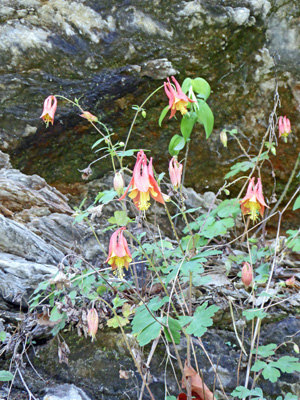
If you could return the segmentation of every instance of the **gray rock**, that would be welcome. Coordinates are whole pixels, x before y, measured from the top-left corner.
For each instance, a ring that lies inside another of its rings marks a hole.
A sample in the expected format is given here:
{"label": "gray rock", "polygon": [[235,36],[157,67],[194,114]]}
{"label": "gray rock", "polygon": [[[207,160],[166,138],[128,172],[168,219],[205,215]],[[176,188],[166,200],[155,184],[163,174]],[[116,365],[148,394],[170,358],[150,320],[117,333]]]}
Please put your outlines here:
{"label": "gray rock", "polygon": [[91,398],[86,395],[83,390],[79,388],[72,384],[62,384],[64,385],[59,385],[51,388],[47,388],[46,390],[47,394],[43,397],[43,400],[91,400]]}
{"label": "gray rock", "polygon": [[17,256],[0,252],[0,297],[3,302],[17,306],[28,306],[28,301],[31,294],[41,281],[44,281],[50,278],[58,272],[57,267],[50,265],[29,261]]}
{"label": "gray rock", "polygon": [[47,243],[27,228],[20,224],[5,217],[0,215],[0,251],[6,252],[20,257],[24,257],[25,260],[40,263],[55,265],[59,263],[63,258],[64,254],[53,246]]}

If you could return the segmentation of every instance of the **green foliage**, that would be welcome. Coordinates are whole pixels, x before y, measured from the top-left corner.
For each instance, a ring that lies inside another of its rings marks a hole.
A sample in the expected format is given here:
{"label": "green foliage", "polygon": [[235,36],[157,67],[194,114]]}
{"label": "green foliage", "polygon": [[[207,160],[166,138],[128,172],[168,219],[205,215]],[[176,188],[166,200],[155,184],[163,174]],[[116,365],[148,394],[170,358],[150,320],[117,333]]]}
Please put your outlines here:
{"label": "green foliage", "polygon": [[[156,317],[155,319],[151,313],[154,313],[162,307],[166,303],[169,301],[169,297],[165,296],[162,300],[158,297],[153,297],[147,305],[147,309],[144,304],[138,307],[136,311],[135,315],[131,323],[132,325],[132,334],[137,335],[137,339],[140,345],[143,346],[149,343],[153,340],[159,336],[161,330],[162,324],[161,326],[162,321],[160,317]],[[148,311],[148,308],[151,312]]]}
{"label": "green foliage", "polygon": [[287,247],[292,249],[292,250],[296,252],[300,251],[300,238],[299,236],[300,230],[288,230],[287,233],[289,236],[287,240]]}
{"label": "green foliage", "polygon": [[6,332],[5,331],[1,331],[0,334],[0,341],[4,342],[6,338]]}
{"label": "green foliage", "polygon": [[[284,398],[284,400],[298,400],[298,396],[296,395],[291,394],[293,393],[287,393]],[[279,396],[275,399],[278,400],[283,400],[282,396]]]}
{"label": "green foliage", "polygon": [[[165,326],[164,328],[164,332],[166,337],[169,342],[173,342],[174,339],[175,344],[179,344],[180,342],[180,338],[181,326],[178,320],[176,320],[170,317],[169,318],[165,317],[164,316],[163,322],[164,324],[168,324],[168,330]],[[171,337],[172,334],[172,338]]]}
{"label": "green foliage", "polygon": [[208,302],[204,302],[201,306],[197,307],[195,311],[193,316],[189,317],[182,316],[178,318],[180,322],[183,327],[188,324],[189,324],[186,329],[186,333],[191,334],[197,337],[201,337],[207,330],[208,326],[212,326],[213,322],[212,318],[219,309],[219,307],[212,305],[207,308]]}
{"label": "green foliage", "polygon": [[197,121],[204,126],[204,127],[206,134],[206,139],[208,139],[212,132],[214,124],[214,116],[210,108],[204,100],[199,99],[198,102],[199,108],[196,112],[197,116]]}
{"label": "green foliage", "polygon": [[265,312],[261,309],[253,309],[251,310],[244,310],[242,313],[242,315],[246,317],[247,321],[250,321],[257,317],[258,318],[263,319],[266,315],[267,317],[267,313]]}
{"label": "green foliage", "polygon": [[169,105],[167,105],[162,111],[159,118],[159,122],[158,123],[161,128],[161,126],[162,122],[168,112],[170,108],[169,109]]}
{"label": "green foliage", "polygon": [[[230,167],[230,172],[225,175],[224,179],[229,179],[229,178],[234,176],[241,172],[245,172],[254,167],[257,160],[257,157],[255,157],[250,161],[248,160],[243,162],[239,162]],[[261,153],[260,160],[264,160],[269,159],[267,152]]]}
{"label": "green foliage", "polygon": [[178,155],[179,151],[183,149],[185,145],[185,139],[181,136],[177,134],[175,134],[170,141],[169,146],[169,152],[171,156],[173,156]]}
{"label": "green foliage", "polygon": [[258,353],[257,354],[263,357],[266,357],[271,356],[275,354],[274,350],[276,349],[277,345],[273,343],[272,343],[264,346],[259,346],[258,349],[253,349],[252,352],[254,354]]}
{"label": "green foliage", "polygon": [[111,224],[115,224],[122,227],[125,226],[127,226],[128,223],[133,222],[127,215],[126,211],[115,211],[114,213],[114,217],[109,218],[108,220]]}
{"label": "green foliage", "polygon": [[[258,372],[262,369],[262,376],[266,379],[270,380],[272,383],[276,382],[281,375],[280,371],[284,373],[292,373],[296,371],[300,373],[300,363],[297,358],[288,356],[284,356],[277,361],[265,362],[258,359],[252,367],[250,371]],[[265,345],[261,347],[266,347]]]}
{"label": "green foliage", "polygon": [[103,204],[107,204],[111,201],[118,195],[116,191],[112,190],[105,190],[107,191],[99,192],[99,193],[96,197],[95,202],[99,201],[98,202]]}
{"label": "green foliage", "polygon": [[234,397],[236,397],[240,399],[246,398],[248,396],[255,396],[250,398],[252,398],[252,400],[266,400],[268,399],[264,398],[262,390],[258,387],[257,387],[254,389],[250,390],[246,388],[243,386],[239,386],[230,394]]}
{"label": "green foliage", "polygon": [[294,204],[293,209],[294,210],[296,210],[300,208],[300,196],[298,196]]}
{"label": "green foliage", "polygon": [[197,121],[197,114],[194,112],[192,112],[190,113],[185,114],[181,120],[180,129],[181,129],[181,133],[186,142],[189,139],[194,126]]}
{"label": "green foliage", "polygon": [[2,370],[0,372],[0,382],[5,382],[13,380],[14,377],[13,374],[8,371]]}

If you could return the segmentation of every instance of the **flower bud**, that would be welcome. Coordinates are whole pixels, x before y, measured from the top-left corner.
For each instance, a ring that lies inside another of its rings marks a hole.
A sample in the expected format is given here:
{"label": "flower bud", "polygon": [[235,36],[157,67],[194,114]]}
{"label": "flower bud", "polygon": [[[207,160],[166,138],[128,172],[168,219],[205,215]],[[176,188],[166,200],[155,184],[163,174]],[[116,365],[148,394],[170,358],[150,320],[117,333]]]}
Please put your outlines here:
{"label": "flower bud", "polygon": [[250,286],[253,280],[253,271],[252,267],[248,262],[244,262],[244,264],[242,270],[242,275],[241,279],[243,283],[244,283],[246,287]]}
{"label": "flower bud", "polygon": [[169,173],[171,182],[175,190],[176,190],[180,187],[181,183],[182,171],[183,167],[182,164],[179,163],[175,157],[174,157],[170,160],[169,165]]}
{"label": "flower bud", "polygon": [[83,111],[83,113],[79,115],[81,116],[81,117],[86,119],[90,122],[97,122],[98,120],[99,119],[88,111]]}
{"label": "flower bud", "polygon": [[98,319],[98,315],[97,311],[93,308],[88,311],[87,319],[88,327],[88,332],[91,337],[92,337],[92,341],[94,340],[98,329],[98,323],[99,325]]}
{"label": "flower bud", "polygon": [[121,172],[116,172],[115,177],[114,175],[114,180],[113,182],[115,191],[117,192],[120,197],[123,194],[124,190],[124,180]]}
{"label": "flower bud", "polygon": [[296,282],[295,280],[295,276],[292,276],[292,277],[286,280],[285,282],[286,286],[294,287]]}
{"label": "flower bud", "polygon": [[225,130],[222,130],[220,134],[220,138],[221,142],[225,148],[226,146],[227,148],[227,134]]}

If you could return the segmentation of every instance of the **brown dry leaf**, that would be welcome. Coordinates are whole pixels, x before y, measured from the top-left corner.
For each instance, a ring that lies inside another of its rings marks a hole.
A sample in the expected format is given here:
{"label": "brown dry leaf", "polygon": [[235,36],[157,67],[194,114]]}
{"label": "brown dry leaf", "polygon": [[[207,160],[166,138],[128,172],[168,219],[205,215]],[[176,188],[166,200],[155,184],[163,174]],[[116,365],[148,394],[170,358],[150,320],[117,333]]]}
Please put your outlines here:
{"label": "brown dry leaf", "polygon": [[47,314],[39,313],[41,314],[37,314],[37,323],[40,325],[52,327],[56,325],[60,322],[61,322],[61,319],[56,321],[50,321],[49,318],[50,318]]}
{"label": "brown dry leaf", "polygon": [[66,342],[60,342],[58,348],[58,353],[59,363],[63,363],[63,362],[68,365],[68,355],[70,354],[70,350]]}
{"label": "brown dry leaf", "polygon": [[[184,370],[185,376],[186,378],[191,377],[191,383],[192,395],[196,397],[197,400],[215,400],[215,398],[213,394],[208,388],[202,380],[199,374],[191,367],[187,366],[187,362],[186,360]],[[183,393],[178,396],[178,399],[183,400],[185,400],[183,396],[182,397]],[[182,383],[182,388],[186,388],[183,380]]]}
{"label": "brown dry leaf", "polygon": [[129,372],[131,371],[125,371],[120,369],[119,371],[119,375],[120,379],[127,379],[125,380],[129,379],[130,375],[129,377]]}

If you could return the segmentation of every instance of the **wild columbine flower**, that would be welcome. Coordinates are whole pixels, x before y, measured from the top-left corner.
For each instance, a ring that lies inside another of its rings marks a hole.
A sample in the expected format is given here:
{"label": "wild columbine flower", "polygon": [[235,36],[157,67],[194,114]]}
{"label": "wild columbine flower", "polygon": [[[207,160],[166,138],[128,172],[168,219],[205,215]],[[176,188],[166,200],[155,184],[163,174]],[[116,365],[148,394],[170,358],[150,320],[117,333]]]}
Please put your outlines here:
{"label": "wild columbine flower", "polygon": [[289,119],[285,116],[284,117],[280,116],[278,121],[279,133],[279,137],[281,137],[281,136],[286,138],[291,132],[291,124]]}
{"label": "wild columbine flower", "polygon": [[182,170],[183,168],[182,164],[179,163],[176,158],[173,157],[170,161],[169,164],[169,173],[171,182],[175,190],[176,189],[177,190],[181,183]]}
{"label": "wild columbine flower", "polygon": [[116,172],[114,178],[113,182],[114,188],[114,189],[118,194],[119,196],[123,194],[124,192],[124,180],[121,172]]}
{"label": "wild columbine flower", "polygon": [[170,118],[172,118],[175,114],[178,109],[180,111],[183,116],[187,113],[187,107],[186,107],[189,102],[193,103],[197,101],[191,99],[185,94],[183,92],[180,85],[179,84],[176,79],[172,76],[172,79],[175,85],[176,89],[176,92],[175,90],[170,82],[169,78],[167,78],[168,82],[164,82],[164,86],[165,92],[167,96],[169,99],[169,108],[171,111]]}
{"label": "wild columbine flower", "polygon": [[138,210],[142,211],[147,210],[150,206],[150,195],[155,200],[163,204],[164,204],[164,200],[162,194],[156,181],[154,177],[152,165],[152,158],[150,158],[149,166],[147,163],[147,159],[142,149],[137,155],[136,165],[134,166],[133,175],[128,187],[123,195],[119,200],[124,199],[131,186],[132,188],[129,196],[133,201]]}
{"label": "wild columbine flower", "polygon": [[57,100],[55,96],[51,95],[52,96],[48,96],[44,102],[43,111],[41,117],[46,124],[47,128],[49,124],[49,121],[53,126],[55,111],[56,113],[57,104]]}
{"label": "wild columbine flower", "polygon": [[116,270],[118,275],[122,279],[124,275],[123,268],[125,267],[127,271],[129,264],[132,260],[132,256],[129,249],[127,241],[123,236],[123,232],[127,227],[122,227],[112,234],[109,245],[109,253],[106,261],[105,262],[111,265],[113,271]]}
{"label": "wild columbine flower", "polygon": [[86,119],[90,122],[97,122],[98,120],[98,118],[89,112],[87,111],[83,111],[83,113],[79,115],[81,116],[81,117]]}
{"label": "wild columbine flower", "polygon": [[243,283],[244,283],[246,287],[250,286],[253,280],[253,271],[252,267],[248,262],[244,262],[242,270],[242,275],[241,279]]}
{"label": "wild columbine flower", "polygon": [[99,323],[97,311],[93,308],[89,310],[87,316],[88,330],[88,334],[92,337],[92,341],[94,341],[98,328]]}
{"label": "wild columbine flower", "polygon": [[262,191],[262,186],[260,178],[257,179],[257,185],[254,184],[256,178],[252,178],[249,183],[248,187],[247,192],[244,198],[240,201],[242,214],[245,215],[250,214],[250,219],[254,221],[258,218],[258,213],[263,217],[265,207],[268,207],[265,202]]}

